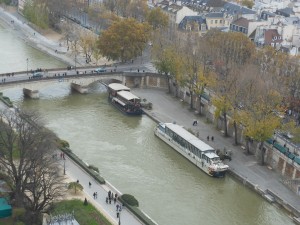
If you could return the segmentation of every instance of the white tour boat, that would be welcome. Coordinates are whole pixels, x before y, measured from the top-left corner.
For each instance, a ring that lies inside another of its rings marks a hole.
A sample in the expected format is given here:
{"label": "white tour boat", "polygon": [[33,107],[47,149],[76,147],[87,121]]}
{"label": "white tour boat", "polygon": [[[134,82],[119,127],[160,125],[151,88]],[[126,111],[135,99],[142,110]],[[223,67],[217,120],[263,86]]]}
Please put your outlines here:
{"label": "white tour boat", "polygon": [[210,146],[203,142],[195,136],[181,126],[173,123],[159,123],[155,129],[155,135],[161,139],[194,164],[210,176],[217,177],[224,177],[227,170],[228,170],[229,166],[224,164],[220,159],[215,150]]}

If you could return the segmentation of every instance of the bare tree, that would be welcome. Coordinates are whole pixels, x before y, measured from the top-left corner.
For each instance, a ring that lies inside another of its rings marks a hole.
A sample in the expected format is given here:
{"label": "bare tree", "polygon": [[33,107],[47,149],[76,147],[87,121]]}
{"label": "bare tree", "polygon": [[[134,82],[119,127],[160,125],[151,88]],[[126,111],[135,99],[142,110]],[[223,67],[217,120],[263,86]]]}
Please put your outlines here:
{"label": "bare tree", "polygon": [[[58,171],[59,167],[54,156],[55,146],[55,135],[41,125],[40,118],[36,113],[21,111],[17,115],[8,110],[0,113],[0,155],[1,153],[0,162],[1,167],[5,169],[4,173],[10,178],[10,187],[14,194],[15,205],[19,207],[25,207],[30,214],[37,215],[47,207],[51,201],[62,195],[63,190],[62,185],[62,178]],[[35,222],[34,219],[39,217],[35,216],[28,221],[32,224]]]}

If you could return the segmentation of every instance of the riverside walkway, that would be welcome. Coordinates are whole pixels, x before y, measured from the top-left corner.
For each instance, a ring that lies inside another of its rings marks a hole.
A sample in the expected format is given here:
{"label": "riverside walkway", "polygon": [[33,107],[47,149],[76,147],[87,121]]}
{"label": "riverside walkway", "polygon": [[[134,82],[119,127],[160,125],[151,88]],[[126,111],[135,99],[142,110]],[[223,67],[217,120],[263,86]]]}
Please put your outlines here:
{"label": "riverside walkway", "polygon": [[[199,132],[199,138],[216,149],[223,149],[225,148],[232,151],[232,161],[226,161],[232,172],[243,178],[243,183],[249,183],[256,188],[254,189],[264,191],[269,190],[281,199],[285,205],[291,205],[300,215],[300,196],[298,196],[284,185],[284,184],[280,182],[281,178],[279,174],[265,166],[261,166],[257,161],[253,155],[246,155],[244,150],[239,146],[233,146],[233,138],[225,138],[221,132],[215,129],[213,124],[206,123],[199,118],[196,118],[194,111],[189,110],[189,107],[178,99],[166,93],[166,90],[140,89],[133,89],[132,92],[143,99],[144,98],[153,103],[153,110],[145,110],[148,115],[158,122],[175,122],[178,124],[191,129],[195,132]],[[214,136],[214,141],[207,142],[207,135]],[[197,126],[192,125],[194,119],[199,120]]]}
{"label": "riverside walkway", "polygon": [[[72,160],[65,155],[65,160],[60,161],[63,169],[65,169],[66,175],[66,182],[74,182],[78,180],[83,187],[83,200],[87,197],[88,202],[93,205],[113,224],[132,225],[142,225],[144,224],[125,207],[123,207],[120,216],[120,221],[117,217],[116,212],[116,205],[118,204],[120,205],[121,203],[117,201],[115,205],[113,200],[111,204],[106,204],[106,199],[109,190],[113,192],[118,194],[119,197],[123,194],[119,191],[107,181],[105,185],[102,185],[98,183],[87,173],[79,166]],[[9,110],[14,113],[16,111],[13,108],[9,109],[7,107],[4,103],[0,101],[0,111]],[[92,193],[97,192],[97,197],[95,200]],[[91,182],[91,187],[89,187],[89,182]],[[56,154],[60,155],[60,151]],[[79,197],[74,196],[75,199]]]}
{"label": "riverside walkway", "polygon": [[[106,198],[110,189],[114,194],[117,193],[119,197],[122,194],[114,187],[106,181],[106,185],[102,185],[98,183],[87,173],[72,160],[65,155],[66,160],[65,161],[65,166],[66,176],[74,182],[78,180],[83,187],[84,197],[86,197],[89,203],[93,204],[110,222],[114,224],[131,225],[143,225],[143,223],[136,217],[124,206],[120,214],[120,222],[116,214],[116,205],[122,203],[118,202],[115,205],[113,201],[109,204],[106,203]],[[97,192],[97,197],[95,200],[92,193]],[[91,182],[91,187],[89,187],[89,182]],[[62,165],[63,167],[63,161],[61,161]]]}

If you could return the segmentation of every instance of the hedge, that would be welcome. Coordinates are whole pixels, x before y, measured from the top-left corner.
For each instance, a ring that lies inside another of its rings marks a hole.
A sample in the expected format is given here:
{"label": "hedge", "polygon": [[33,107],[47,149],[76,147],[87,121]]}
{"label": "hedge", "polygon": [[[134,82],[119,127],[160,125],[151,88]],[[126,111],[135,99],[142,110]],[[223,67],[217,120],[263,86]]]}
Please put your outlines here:
{"label": "hedge", "polygon": [[123,194],[121,197],[123,201],[130,205],[130,206],[134,206],[138,207],[139,205],[138,201],[137,200],[134,196],[127,194]]}
{"label": "hedge", "polygon": [[75,154],[68,148],[66,148],[60,147],[60,148],[64,153],[68,155],[68,157],[72,159],[77,164],[89,174],[97,181],[101,184],[105,184],[105,180],[104,178],[100,176],[100,174],[95,171],[94,170],[89,168],[89,166],[85,163]]}
{"label": "hedge", "polygon": [[153,221],[141,211],[138,207],[129,205],[122,197],[125,195],[123,195],[118,198],[121,203],[129,209],[127,210],[129,210],[139,219],[146,225],[158,225]]}
{"label": "hedge", "polygon": [[12,108],[13,106],[12,102],[10,101],[9,97],[3,96],[1,93],[0,98],[0,100],[9,107]]}

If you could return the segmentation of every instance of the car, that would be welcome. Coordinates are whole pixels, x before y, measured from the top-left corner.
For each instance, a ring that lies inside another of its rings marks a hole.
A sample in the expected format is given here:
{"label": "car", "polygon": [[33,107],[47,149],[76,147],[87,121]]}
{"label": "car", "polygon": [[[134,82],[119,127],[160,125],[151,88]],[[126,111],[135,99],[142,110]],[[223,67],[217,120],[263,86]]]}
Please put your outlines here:
{"label": "car", "polygon": [[106,69],[102,67],[98,68],[97,67],[94,71],[97,73],[106,72]]}
{"label": "car", "polygon": [[283,135],[282,136],[288,139],[292,139],[295,137],[289,132],[285,132],[281,134]]}
{"label": "car", "polygon": [[43,76],[44,75],[40,72],[35,72],[34,74],[33,72],[32,78],[42,78]]}

